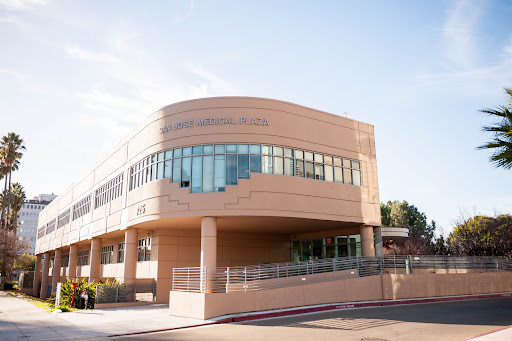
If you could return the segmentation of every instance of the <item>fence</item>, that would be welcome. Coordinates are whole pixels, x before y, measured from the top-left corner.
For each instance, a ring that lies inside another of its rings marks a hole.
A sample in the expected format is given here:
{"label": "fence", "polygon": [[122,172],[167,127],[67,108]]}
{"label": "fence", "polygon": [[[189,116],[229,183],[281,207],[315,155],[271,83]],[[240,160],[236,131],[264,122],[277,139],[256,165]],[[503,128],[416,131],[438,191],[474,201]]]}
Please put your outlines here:
{"label": "fence", "polygon": [[213,269],[204,267],[174,268],[172,290],[177,291],[212,293],[225,293],[239,291],[251,291],[307,284],[359,277],[371,276],[391,273],[396,274],[411,274],[415,272],[446,273],[479,272],[512,271],[512,261],[506,258],[498,257],[461,257],[439,256],[386,256],[384,257],[365,257],[326,259],[304,262],[293,263],[289,262],[257,265],[240,267],[218,267]]}
{"label": "fence", "polygon": [[149,283],[147,284],[120,284],[116,285],[106,284],[98,284],[96,287],[96,296],[95,303],[99,304],[104,303],[118,303],[141,302],[152,302],[156,301],[156,283]]}
{"label": "fence", "polygon": [[24,271],[19,273],[18,278],[18,288],[23,289],[29,289],[33,288],[34,278],[34,271]]}

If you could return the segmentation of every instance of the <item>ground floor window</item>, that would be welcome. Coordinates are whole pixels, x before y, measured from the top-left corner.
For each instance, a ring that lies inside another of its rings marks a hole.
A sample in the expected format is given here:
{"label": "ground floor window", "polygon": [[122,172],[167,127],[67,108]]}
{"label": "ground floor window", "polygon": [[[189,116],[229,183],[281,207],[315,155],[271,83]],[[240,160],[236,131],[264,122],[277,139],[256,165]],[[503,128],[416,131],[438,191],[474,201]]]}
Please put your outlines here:
{"label": "ground floor window", "polygon": [[77,265],[80,266],[88,265],[89,263],[89,250],[85,250],[87,251],[82,251],[78,253]]}
{"label": "ground floor window", "polygon": [[148,261],[150,260],[151,250],[151,236],[147,238],[139,239],[138,242],[138,261]]}
{"label": "ground floor window", "polygon": [[109,245],[101,248],[101,264],[109,264],[113,263],[113,250],[114,246],[113,245]]}
{"label": "ground floor window", "polygon": [[64,268],[67,268],[69,265],[69,254],[65,255],[63,255],[62,258],[62,265],[60,265]]}
{"label": "ground floor window", "polygon": [[123,263],[124,261],[124,255],[125,243],[119,243],[118,248],[118,255],[117,262],[119,263]]}
{"label": "ground floor window", "polygon": [[330,258],[352,257],[361,256],[361,242],[360,235],[349,235],[345,236],[335,236],[310,240],[292,241],[291,246],[292,256],[291,254],[292,261],[303,261]]}

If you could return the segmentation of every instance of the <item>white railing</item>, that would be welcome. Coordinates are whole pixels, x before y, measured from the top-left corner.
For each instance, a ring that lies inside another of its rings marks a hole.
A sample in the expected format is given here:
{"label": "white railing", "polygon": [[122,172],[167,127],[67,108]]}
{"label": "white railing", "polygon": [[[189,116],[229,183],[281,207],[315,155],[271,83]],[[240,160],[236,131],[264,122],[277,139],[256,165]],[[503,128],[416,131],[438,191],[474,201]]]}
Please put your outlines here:
{"label": "white railing", "polygon": [[440,256],[387,256],[383,257],[363,257],[327,259],[296,263],[292,262],[254,265],[248,266],[207,268],[205,267],[173,268],[173,275],[172,290],[177,291],[209,293],[224,293],[244,291],[253,291],[315,283],[344,279],[385,274],[389,273],[398,274],[411,274],[415,271],[435,273],[444,273],[512,271],[512,263],[508,258],[494,257],[462,257]]}

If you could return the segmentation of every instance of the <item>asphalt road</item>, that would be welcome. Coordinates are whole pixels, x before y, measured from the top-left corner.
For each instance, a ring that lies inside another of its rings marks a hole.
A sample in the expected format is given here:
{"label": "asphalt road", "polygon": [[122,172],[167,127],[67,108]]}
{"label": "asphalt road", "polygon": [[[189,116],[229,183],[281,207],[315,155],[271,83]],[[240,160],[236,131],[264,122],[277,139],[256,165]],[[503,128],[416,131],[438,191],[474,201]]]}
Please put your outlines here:
{"label": "asphalt road", "polygon": [[238,340],[304,340],[315,341],[338,340],[376,341],[393,340],[462,340],[483,333],[493,331],[512,324],[512,298],[503,298],[395,306],[335,311],[233,324],[225,324],[134,336],[114,338],[116,340],[132,341],[139,340],[175,340],[192,341],[207,340],[211,341]]}

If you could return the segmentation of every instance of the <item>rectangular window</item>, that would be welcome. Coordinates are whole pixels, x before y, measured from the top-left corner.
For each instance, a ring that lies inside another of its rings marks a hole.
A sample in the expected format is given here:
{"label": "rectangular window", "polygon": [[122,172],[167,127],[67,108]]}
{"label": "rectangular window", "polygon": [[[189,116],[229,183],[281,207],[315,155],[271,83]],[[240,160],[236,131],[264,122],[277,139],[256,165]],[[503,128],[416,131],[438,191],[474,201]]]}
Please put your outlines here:
{"label": "rectangular window", "polygon": [[249,152],[249,145],[247,144],[239,144],[238,147],[238,153],[241,154],[248,154]]}
{"label": "rectangular window", "polygon": [[213,145],[204,145],[203,148],[203,154],[213,154]]}
{"label": "rectangular window", "polygon": [[112,245],[108,245],[110,246],[105,246],[101,248],[101,264],[109,264],[113,263],[113,250],[114,246]]}
{"label": "rectangular window", "polygon": [[56,220],[55,218],[51,220],[50,221],[47,225],[46,229],[46,233],[47,235],[52,232],[54,232],[56,224]]}
{"label": "rectangular window", "polygon": [[164,178],[171,178],[172,174],[172,160],[166,160],[164,164]]}
{"label": "rectangular window", "polygon": [[217,192],[224,192],[225,190],[225,180],[226,182],[225,175],[225,155],[215,155],[214,184],[214,191]]}
{"label": "rectangular window", "polygon": [[320,180],[324,180],[324,173],[323,164],[316,163],[315,166],[315,179]]}
{"label": "rectangular window", "polygon": [[177,148],[173,150],[173,157],[176,158],[180,158],[181,156],[181,148]]}
{"label": "rectangular window", "polygon": [[332,165],[333,163],[333,157],[331,156],[324,156],[324,163],[327,164]]}
{"label": "rectangular window", "polygon": [[325,173],[325,180],[329,182],[333,182],[334,181],[333,168],[333,167],[329,165],[325,165],[324,167]]}
{"label": "rectangular window", "polygon": [[226,155],[226,185],[237,185],[237,155],[233,154],[234,155]]}
{"label": "rectangular window", "polygon": [[91,194],[81,200],[73,206],[73,213],[72,220],[75,220],[90,212],[91,202]]}
{"label": "rectangular window", "polygon": [[[261,156],[259,155],[250,155],[250,172],[253,173],[261,173]],[[251,146],[252,148],[252,145]]]}
{"label": "rectangular window", "polygon": [[63,268],[67,268],[69,265],[69,254],[65,255],[63,255],[62,258],[61,267]]}
{"label": "rectangular window", "polygon": [[138,242],[138,261],[148,261],[150,260],[151,250],[151,236],[147,238],[139,239]]}
{"label": "rectangular window", "polygon": [[117,263],[123,263],[124,261],[124,255],[125,243],[119,243],[118,246],[118,252],[117,259]]}
{"label": "rectangular window", "polygon": [[211,155],[206,155],[208,156],[203,156],[203,175],[202,192],[212,192],[213,190],[213,156]]}
{"label": "rectangular window", "polygon": [[173,159],[172,158],[172,154],[173,154],[172,150],[169,150],[165,151],[165,160]]}
{"label": "rectangular window", "polygon": [[305,165],[305,177],[310,179],[314,179],[314,166],[313,162],[306,162]]}
{"label": "rectangular window", "polygon": [[173,172],[172,182],[175,183],[180,182],[181,168],[181,159],[174,159],[173,162],[173,169],[172,174]]}
{"label": "rectangular window", "polygon": [[80,266],[89,265],[89,250],[84,251],[78,252],[78,254],[77,265]]}
{"label": "rectangular window", "polygon": [[311,152],[304,152],[304,159],[307,161],[313,161],[314,157],[313,158],[313,153]]}
{"label": "rectangular window", "polygon": [[352,184],[352,178],[351,169],[345,168],[343,168],[344,183],[347,184]]}
{"label": "rectangular window", "polygon": [[290,176],[294,176],[294,160],[290,158],[285,158],[284,161],[284,174]]}
{"label": "rectangular window", "polygon": [[250,145],[250,154],[261,154],[261,145]]}
{"label": "rectangular window", "polygon": [[267,154],[272,155],[272,146],[271,146],[266,145],[262,146],[262,154]]}
{"label": "rectangular window", "polygon": [[191,154],[191,147],[183,147],[182,151],[182,155],[183,157],[190,156]]}
{"label": "rectangular window", "polygon": [[263,156],[262,159],[262,172],[266,174],[272,174],[273,172],[273,162],[272,164],[273,158],[270,156]]}
{"label": "rectangular window", "polygon": [[315,153],[314,156],[314,161],[319,163],[323,163],[324,161],[324,159],[323,154],[321,154]]}
{"label": "rectangular window", "polygon": [[192,157],[192,177],[191,192],[193,193],[197,193],[201,192],[202,170],[202,160],[201,156],[196,156]]}
{"label": "rectangular window", "polygon": [[339,183],[343,183],[343,179],[342,168],[338,167],[334,167],[334,178],[335,182]]}
{"label": "rectangular window", "polygon": [[192,149],[192,155],[201,155],[202,153],[202,146],[193,146]]}
{"label": "rectangular window", "polygon": [[189,187],[190,185],[190,177],[191,161],[190,157],[187,157],[182,159],[181,176],[181,187]]}
{"label": "rectangular window", "polygon": [[274,160],[274,165],[273,172],[274,174],[283,175],[284,173],[284,161],[282,157],[275,157]]}
{"label": "rectangular window", "polygon": [[67,210],[66,210],[58,216],[58,220],[57,229],[58,229],[68,224],[70,220],[70,213],[71,211],[69,207]]}
{"label": "rectangular window", "polygon": [[284,154],[283,147],[279,147],[275,146],[273,148],[273,155],[278,156],[283,156]]}
{"label": "rectangular window", "polygon": [[238,157],[238,178],[241,179],[249,179],[249,155],[245,154],[239,154]]}
{"label": "rectangular window", "polygon": [[226,147],[226,153],[236,153],[237,151],[237,145],[235,144],[227,144]]}
{"label": "rectangular window", "polygon": [[164,170],[164,164],[163,162],[159,162],[158,164],[157,162],[157,179],[161,179],[163,178]]}
{"label": "rectangular window", "polygon": [[356,169],[352,170],[353,184],[357,186],[361,186],[361,171],[359,170],[354,170]]}
{"label": "rectangular window", "polygon": [[300,160],[296,160],[295,163],[295,176],[300,177],[304,177],[304,161]]}
{"label": "rectangular window", "polygon": [[224,154],[225,152],[225,146],[224,144],[218,145],[217,143],[214,147],[215,154]]}
{"label": "rectangular window", "polygon": [[343,159],[343,167],[346,168],[351,168],[351,161],[347,159]]}
{"label": "rectangular window", "polygon": [[[123,173],[120,174],[113,179],[95,191],[95,209],[102,206],[115,199],[122,195]],[[141,172],[136,174],[139,180],[142,177]]]}

